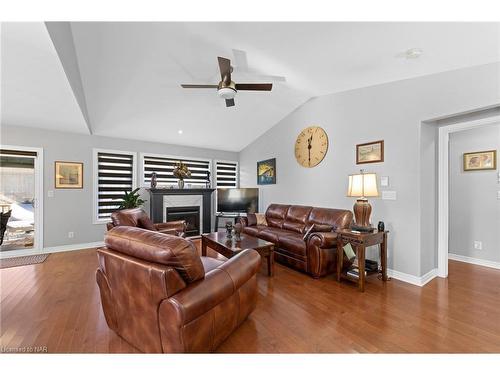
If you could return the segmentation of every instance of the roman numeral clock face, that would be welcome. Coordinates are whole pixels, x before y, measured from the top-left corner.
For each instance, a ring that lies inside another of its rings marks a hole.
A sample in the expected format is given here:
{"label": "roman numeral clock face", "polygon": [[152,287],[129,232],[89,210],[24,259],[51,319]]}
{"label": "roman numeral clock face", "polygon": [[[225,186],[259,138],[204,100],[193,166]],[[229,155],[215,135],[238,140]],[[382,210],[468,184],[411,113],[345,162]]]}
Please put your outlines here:
{"label": "roman numeral clock face", "polygon": [[304,167],[310,168],[318,165],[324,158],[328,150],[328,137],[325,131],[320,127],[312,126],[304,129],[298,136],[295,145],[295,156],[298,163]]}

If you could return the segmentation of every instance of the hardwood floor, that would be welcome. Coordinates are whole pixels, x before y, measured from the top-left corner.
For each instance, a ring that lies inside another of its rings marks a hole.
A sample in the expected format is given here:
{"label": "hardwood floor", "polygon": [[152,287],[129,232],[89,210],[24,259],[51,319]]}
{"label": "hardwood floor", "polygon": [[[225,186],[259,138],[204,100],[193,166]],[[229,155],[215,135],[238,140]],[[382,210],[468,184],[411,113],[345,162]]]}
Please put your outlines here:
{"label": "hardwood floor", "polygon": [[[256,309],[245,323],[219,347],[218,351],[227,353],[366,352],[452,352],[500,352],[500,271],[458,262],[450,261],[450,277],[446,280],[437,278],[422,288],[394,280],[384,283],[372,278],[368,279],[365,294],[359,293],[354,285],[348,283],[338,284],[332,276],[318,280],[276,264],[275,277],[267,278],[264,264],[259,277],[260,298]],[[85,353],[104,353],[137,352],[134,348],[108,329],[101,308],[98,290],[95,280],[97,261],[94,249],[53,254],[42,264],[0,270],[1,307],[0,314],[0,346],[3,352],[13,348],[32,348],[39,351]]]}

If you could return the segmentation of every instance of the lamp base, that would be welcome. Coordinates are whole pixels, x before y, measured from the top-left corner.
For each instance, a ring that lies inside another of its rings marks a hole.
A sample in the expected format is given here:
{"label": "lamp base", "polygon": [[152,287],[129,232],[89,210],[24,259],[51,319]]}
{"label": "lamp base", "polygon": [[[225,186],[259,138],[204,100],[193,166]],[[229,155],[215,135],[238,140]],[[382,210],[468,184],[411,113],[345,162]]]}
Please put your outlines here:
{"label": "lamp base", "polygon": [[370,228],[370,218],[372,210],[371,206],[366,198],[359,198],[355,203],[353,207],[354,214],[355,218],[355,225],[358,227]]}

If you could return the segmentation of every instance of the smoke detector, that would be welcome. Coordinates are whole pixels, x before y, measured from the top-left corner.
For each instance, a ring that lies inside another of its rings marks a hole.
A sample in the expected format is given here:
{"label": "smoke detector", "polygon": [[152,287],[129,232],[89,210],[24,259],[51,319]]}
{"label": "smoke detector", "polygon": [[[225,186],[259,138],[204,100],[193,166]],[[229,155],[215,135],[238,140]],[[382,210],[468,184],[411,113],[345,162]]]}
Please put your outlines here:
{"label": "smoke detector", "polygon": [[423,53],[422,49],[418,48],[410,48],[412,49],[408,49],[405,53],[405,57],[408,59],[414,59],[419,58],[422,54]]}

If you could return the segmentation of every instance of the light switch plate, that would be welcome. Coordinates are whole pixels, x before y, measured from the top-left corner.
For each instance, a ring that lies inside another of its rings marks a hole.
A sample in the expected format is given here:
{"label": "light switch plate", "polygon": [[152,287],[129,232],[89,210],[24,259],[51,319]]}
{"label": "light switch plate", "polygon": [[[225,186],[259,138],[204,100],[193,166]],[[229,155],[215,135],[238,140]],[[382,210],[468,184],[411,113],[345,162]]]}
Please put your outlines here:
{"label": "light switch plate", "polygon": [[497,191],[497,199],[500,200],[500,191]]}
{"label": "light switch plate", "polygon": [[381,176],[380,181],[380,186],[383,187],[388,187],[389,185],[389,177],[387,176]]}
{"label": "light switch plate", "polygon": [[54,191],[52,190],[48,190],[47,192],[47,196],[50,198],[54,197]]}
{"label": "light switch plate", "polygon": [[395,191],[382,191],[382,199],[385,200],[396,200],[397,198],[397,192]]}

